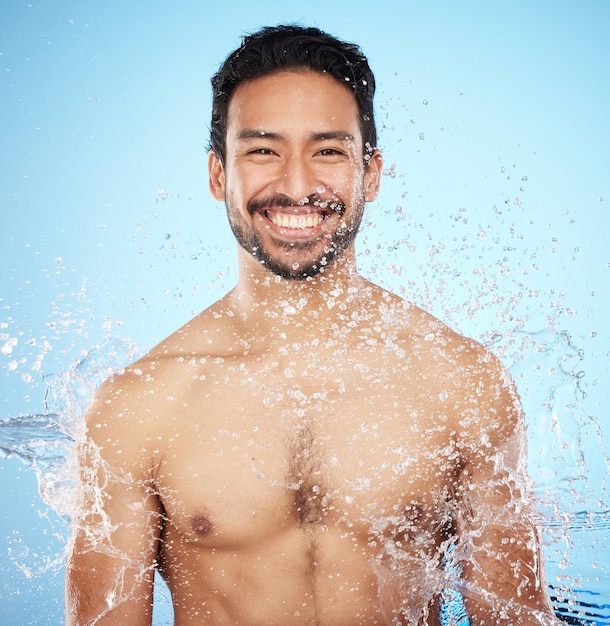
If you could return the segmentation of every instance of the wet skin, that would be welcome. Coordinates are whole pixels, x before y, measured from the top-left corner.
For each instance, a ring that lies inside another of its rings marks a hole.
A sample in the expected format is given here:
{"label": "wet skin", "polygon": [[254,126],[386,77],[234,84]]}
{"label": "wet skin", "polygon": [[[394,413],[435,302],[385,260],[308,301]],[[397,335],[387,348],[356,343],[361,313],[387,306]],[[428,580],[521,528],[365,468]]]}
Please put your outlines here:
{"label": "wet skin", "polygon": [[[81,445],[82,514],[76,519],[67,583],[68,623],[101,623],[150,624],[153,570],[160,569],[172,592],[176,624],[385,624],[397,617],[404,624],[437,624],[443,555],[451,542],[470,547],[463,571],[467,604],[473,624],[553,624],[539,567],[536,537],[522,496],[527,483],[522,465],[521,413],[517,396],[501,365],[481,346],[454,333],[430,315],[365,280],[357,273],[351,231],[358,227],[364,202],[375,199],[382,166],[377,152],[365,168],[356,104],[348,88],[321,74],[288,72],[247,82],[238,89],[230,103],[226,163],[210,155],[210,187],[215,198],[226,201],[229,218],[240,243],[238,284],[231,292],[101,388],[87,415],[87,434]],[[281,267],[286,279],[269,272],[269,266]],[[329,262],[326,257],[334,246],[339,254]],[[284,206],[268,199],[287,198]],[[535,608],[548,617],[533,617]]]}

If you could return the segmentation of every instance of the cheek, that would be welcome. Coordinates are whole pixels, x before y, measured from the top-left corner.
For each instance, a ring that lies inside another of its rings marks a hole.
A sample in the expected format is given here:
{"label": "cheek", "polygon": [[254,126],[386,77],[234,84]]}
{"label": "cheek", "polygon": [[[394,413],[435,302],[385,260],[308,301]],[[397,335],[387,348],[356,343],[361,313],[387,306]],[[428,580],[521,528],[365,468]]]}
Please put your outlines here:
{"label": "cheek", "polygon": [[350,204],[354,204],[354,202],[361,200],[363,196],[363,181],[361,177],[346,177],[341,182],[336,193],[347,201],[349,199]]}
{"label": "cheek", "polygon": [[335,195],[346,200],[354,198],[358,198],[362,196],[363,188],[363,180],[362,173],[351,171],[345,171],[341,172],[326,172],[325,175],[320,175],[319,180],[325,185],[326,189]]}
{"label": "cheek", "polygon": [[247,205],[249,192],[248,191],[248,181],[241,174],[241,173],[233,168],[229,168],[226,173],[226,192],[227,202],[230,202],[233,207],[238,207]]}
{"label": "cheek", "polygon": [[260,169],[253,170],[250,168],[233,168],[227,174],[227,192],[232,198],[245,206],[251,199],[273,193],[272,181],[267,173]]}

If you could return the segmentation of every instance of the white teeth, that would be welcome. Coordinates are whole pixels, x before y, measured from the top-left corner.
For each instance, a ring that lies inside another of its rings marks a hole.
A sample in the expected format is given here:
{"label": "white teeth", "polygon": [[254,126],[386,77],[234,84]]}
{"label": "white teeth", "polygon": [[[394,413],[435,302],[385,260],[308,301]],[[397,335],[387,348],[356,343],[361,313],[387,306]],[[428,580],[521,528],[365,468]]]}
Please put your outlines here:
{"label": "white teeth", "polygon": [[275,213],[269,213],[269,219],[276,225],[283,228],[298,229],[312,228],[318,226],[322,220],[322,216],[318,213],[311,213],[306,215],[302,215]]}

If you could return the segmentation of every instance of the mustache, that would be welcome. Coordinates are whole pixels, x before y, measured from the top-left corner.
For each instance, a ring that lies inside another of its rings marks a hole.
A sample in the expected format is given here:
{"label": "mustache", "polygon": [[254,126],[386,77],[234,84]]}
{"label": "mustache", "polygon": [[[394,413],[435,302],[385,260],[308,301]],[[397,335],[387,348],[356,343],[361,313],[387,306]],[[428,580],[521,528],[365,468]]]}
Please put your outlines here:
{"label": "mustache", "polygon": [[247,209],[250,215],[263,209],[276,208],[301,208],[307,206],[316,207],[322,209],[327,209],[342,215],[344,214],[346,209],[345,205],[342,201],[335,197],[328,199],[323,198],[317,194],[310,195],[298,201],[283,194],[276,194],[274,195],[250,200],[247,205]]}

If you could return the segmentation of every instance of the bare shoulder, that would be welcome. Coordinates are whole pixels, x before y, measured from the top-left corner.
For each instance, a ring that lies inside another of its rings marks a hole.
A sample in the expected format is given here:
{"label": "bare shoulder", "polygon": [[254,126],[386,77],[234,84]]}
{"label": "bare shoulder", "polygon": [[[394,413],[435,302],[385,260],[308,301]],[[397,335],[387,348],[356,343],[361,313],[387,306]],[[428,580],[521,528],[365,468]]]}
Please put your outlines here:
{"label": "bare shoulder", "polygon": [[228,323],[220,316],[216,316],[212,307],[198,315],[158,344],[135,362],[107,379],[97,391],[86,415],[86,424],[89,437],[97,442],[120,441],[123,452],[136,448],[148,452],[151,447],[149,442],[163,435],[164,429],[176,406],[172,400],[179,399],[193,382],[193,373],[199,369],[192,366],[211,360],[230,351],[226,338],[229,334],[223,326]]}
{"label": "bare shoulder", "polygon": [[155,443],[163,436],[171,404],[167,402],[168,397],[179,393],[176,389],[181,377],[176,373],[176,367],[181,361],[179,350],[180,334],[174,333],[135,362],[106,379],[96,392],[85,416],[85,432],[87,440],[94,443],[101,451],[103,457],[114,465],[130,471],[134,468],[144,469],[152,467],[152,459],[155,454]]}
{"label": "bare shoulder", "polygon": [[156,345],[144,355],[121,372],[109,378],[100,389],[97,395],[98,402],[103,401],[106,405],[115,404],[131,407],[134,403],[143,408],[151,404],[156,405],[164,390],[175,392],[178,385],[184,381],[181,372],[185,363],[190,363],[194,360],[204,360],[208,357],[219,356],[226,353],[227,317],[218,313],[219,306],[215,305],[197,315]]}
{"label": "bare shoulder", "polygon": [[457,332],[429,313],[411,304],[403,304],[405,322],[398,340],[409,346],[406,358],[412,360],[430,393],[445,398],[445,404],[449,403],[453,408],[452,415],[460,432],[477,440],[485,435],[493,446],[512,435],[521,420],[521,407],[519,398],[509,372],[489,348],[476,341]]}

